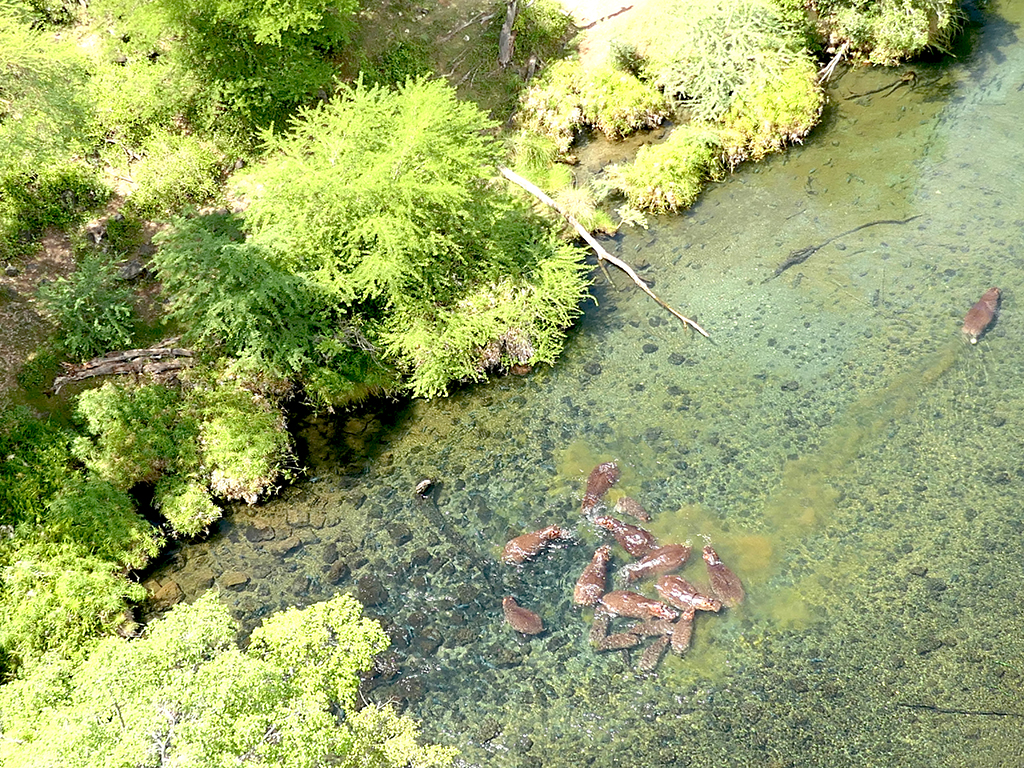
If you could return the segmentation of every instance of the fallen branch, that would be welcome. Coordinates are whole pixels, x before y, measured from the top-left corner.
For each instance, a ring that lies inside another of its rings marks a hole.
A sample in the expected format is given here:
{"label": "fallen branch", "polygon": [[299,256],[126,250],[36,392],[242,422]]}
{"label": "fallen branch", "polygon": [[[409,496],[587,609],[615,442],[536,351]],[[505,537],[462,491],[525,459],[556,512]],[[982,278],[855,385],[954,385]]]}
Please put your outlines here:
{"label": "fallen branch", "polygon": [[823,247],[836,240],[866,228],[883,224],[902,225],[920,217],[920,213],[903,220],[879,220],[866,223],[831,237],[824,241],[792,252],[775,270],[772,275],[763,280],[762,284],[775,278],[791,267],[804,262],[812,255]]}
{"label": "fallen branch", "polygon": [[509,0],[507,10],[506,19],[501,29],[499,37],[499,48],[498,63],[500,67],[504,69],[511,63],[513,55],[513,48],[516,34],[513,29],[518,12],[518,4],[517,0]]}
{"label": "fallen branch", "polygon": [[81,364],[64,364],[66,374],[56,377],[49,394],[56,394],[67,384],[98,376],[136,374],[147,374],[155,377],[175,373],[192,364],[193,351],[170,346],[175,340],[165,341],[166,346],[110,352]]}
{"label": "fallen branch", "polygon": [[608,253],[586,229],[572,216],[550,197],[532,183],[507,168],[499,167],[500,172],[508,179],[522,188],[562,215],[565,219],[588,244],[595,252],[599,259],[609,262],[627,274],[637,286],[647,294],[657,303],[685,324],[691,327],[704,336],[710,338],[709,334],[702,327],[692,320],[684,316],[655,295],[629,265]]}
{"label": "fallen branch", "polygon": [[823,84],[829,80],[834,72],[838,64],[846,55],[850,47],[850,41],[845,41],[830,61],[828,65],[819,72],[819,85]]}
{"label": "fallen branch", "polygon": [[976,710],[956,708],[947,708],[929,704],[906,702],[896,702],[897,706],[906,708],[930,711],[942,714],[952,714],[997,717],[1024,717],[1024,713],[1014,711],[994,710]]}

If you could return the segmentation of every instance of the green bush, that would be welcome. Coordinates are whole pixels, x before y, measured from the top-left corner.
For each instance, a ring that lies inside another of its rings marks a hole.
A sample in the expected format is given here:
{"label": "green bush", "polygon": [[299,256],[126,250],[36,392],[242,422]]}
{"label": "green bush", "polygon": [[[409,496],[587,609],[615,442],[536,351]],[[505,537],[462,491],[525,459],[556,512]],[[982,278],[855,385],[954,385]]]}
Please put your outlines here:
{"label": "green bush", "polygon": [[753,79],[764,81],[781,72],[795,60],[804,42],[799,30],[793,29],[781,7],[771,0],[653,0],[620,21],[612,20],[623,44],[635,50],[643,61],[642,69],[679,107],[687,107],[696,118],[708,121],[718,119],[729,107],[732,97]]}
{"label": "green bush", "polygon": [[199,426],[194,414],[186,406],[179,390],[161,385],[128,386],[107,381],[99,388],[85,391],[79,396],[76,413],[83,422],[87,436],[75,440],[75,451],[90,471],[121,489],[128,490],[138,483],[155,483],[165,474],[186,474],[199,463],[198,450]]}
{"label": "green bush", "polygon": [[58,326],[59,342],[69,356],[83,360],[110,350],[124,348],[130,344],[133,332],[134,314],[131,291],[116,279],[116,269],[105,256],[89,252],[81,259],[75,272],[40,287],[38,294],[42,305]]}
{"label": "green bush", "polygon": [[184,326],[184,341],[205,351],[242,358],[241,371],[260,371],[270,378],[297,376],[318,363],[317,339],[329,332],[329,318],[306,282],[279,264],[272,249],[244,239],[237,217],[216,214],[188,219],[179,219],[155,240],[160,246],[153,259],[165,294],[170,298],[169,317]]}
{"label": "green bush", "polygon": [[[108,192],[100,185],[96,170],[79,161],[68,160],[40,166],[33,172],[10,172],[10,167],[0,170],[0,257],[9,258],[21,256],[30,251],[34,243],[48,227],[64,227],[82,220],[85,212],[92,209],[106,198]],[[4,121],[0,113],[0,143],[3,139]]]}
{"label": "green bush", "polygon": [[705,181],[720,175],[718,136],[708,129],[687,124],[676,127],[664,142],[642,146],[631,164],[608,167],[607,173],[610,184],[626,195],[629,214],[631,210],[664,213],[688,207],[695,201]]}
{"label": "green bush", "polygon": [[51,421],[36,418],[25,407],[0,410],[0,525],[15,526],[23,522],[33,523],[40,520],[50,499],[73,476],[71,446],[71,435]]}
{"label": "green bush", "polygon": [[882,0],[870,4],[853,0],[825,0],[818,4],[817,22],[820,38],[829,41],[830,49],[837,49],[844,44],[849,44],[851,53],[874,64],[893,65],[918,55],[929,48],[947,49],[960,29],[964,13],[958,0]]}
{"label": "green bush", "polygon": [[[270,267],[293,278],[315,297],[328,323],[316,346],[329,370],[325,376],[315,372],[306,380],[329,385],[348,371],[370,374],[341,389],[347,394],[370,381],[386,381],[394,368],[407,374],[409,388],[418,395],[440,395],[453,380],[484,375],[481,367],[471,374],[468,361],[481,354],[481,347],[510,333],[529,333],[533,350],[550,350],[559,347],[563,325],[556,324],[576,311],[585,286],[580,265],[559,271],[566,282],[552,295],[540,290],[536,282],[546,263],[565,265],[565,250],[526,206],[502,188],[488,185],[498,159],[498,144],[485,133],[494,126],[476,106],[457,100],[453,89],[440,81],[417,80],[394,91],[360,86],[346,90],[332,102],[304,111],[287,135],[270,137],[268,161],[244,176],[252,200],[245,217],[253,245],[264,247]],[[481,295],[506,306],[478,314],[470,305]],[[527,319],[513,323],[513,304]],[[356,354],[335,367],[332,357]],[[551,299],[561,303],[562,312],[550,312]]]}
{"label": "green bush", "polygon": [[165,215],[179,210],[188,204],[201,203],[218,192],[224,158],[213,142],[190,134],[174,133],[161,130],[153,133],[142,144],[141,159],[132,166],[131,174],[136,187],[126,202],[130,213],[141,216]]}
{"label": "green bush", "polygon": [[128,621],[126,611],[131,603],[143,600],[147,594],[143,587],[124,578],[119,564],[94,555],[86,548],[73,543],[25,543],[18,551],[5,555],[5,563],[0,569],[0,646],[12,657],[26,664],[50,652],[66,658],[82,658],[93,646],[98,636],[115,632]]}
{"label": "green bush", "polygon": [[184,536],[195,535],[219,515],[187,489],[193,483],[204,482],[216,496],[255,503],[259,496],[268,494],[291,461],[290,441],[282,415],[273,404],[241,387],[237,382],[196,382],[186,393],[163,385],[123,386],[109,382],[80,396],[77,410],[88,436],[75,440],[75,450],[91,472],[125,491],[140,483],[156,485],[157,503],[172,510],[168,518],[175,532]]}
{"label": "green bush", "polygon": [[170,525],[174,535],[183,538],[193,537],[202,533],[214,522],[221,517],[221,510],[214,503],[207,488],[201,483],[174,476],[162,478],[157,484],[154,495],[154,505]]}
{"label": "green bush", "polygon": [[451,764],[451,749],[419,744],[416,723],[386,707],[367,705],[357,710],[355,698],[360,676],[389,642],[378,623],[363,618],[358,602],[347,594],[302,610],[293,609],[270,617],[254,633],[246,651],[239,649],[230,615],[211,591],[190,605],[178,605],[138,640],[105,639],[77,667],[50,662],[0,689],[0,759],[7,768],[59,765],[68,768],[92,768],[97,765],[138,766],[162,763],[188,766],[273,765],[282,768],[313,768],[323,765],[438,768]]}
{"label": "green bush", "polygon": [[735,95],[727,112],[723,115],[721,137],[723,151],[728,163],[733,166],[748,158],[759,160],[769,153],[782,150],[787,143],[800,142],[816,124],[824,104],[824,95],[818,83],[817,64],[808,57],[795,62],[776,76],[751,80]]}
{"label": "green bush", "polygon": [[523,129],[548,137],[555,142],[560,154],[568,153],[578,131],[589,126],[599,129],[611,138],[620,138],[639,129],[658,126],[669,110],[666,101],[658,89],[626,71],[607,66],[586,70],[578,60],[561,60],[549,67],[540,80],[523,94],[518,120]]}
{"label": "green bush", "polygon": [[134,500],[125,492],[99,477],[91,476],[85,479],[76,478],[69,481],[53,495],[41,522],[41,534],[48,540],[63,544],[70,544],[89,554],[127,569],[140,569],[161,550],[164,540],[155,528],[136,514]]}
{"label": "green bush", "polygon": [[367,86],[381,85],[387,87],[400,85],[408,79],[430,74],[431,70],[428,52],[422,44],[406,41],[400,41],[362,63],[361,70],[363,81]]}
{"label": "green bush", "polygon": [[241,499],[253,505],[261,495],[267,494],[282,475],[292,457],[290,440],[282,413],[270,402],[241,388],[236,382],[227,381],[209,390],[195,390],[191,396],[200,403],[200,439],[203,469],[209,473],[210,488],[217,497],[233,500]]}

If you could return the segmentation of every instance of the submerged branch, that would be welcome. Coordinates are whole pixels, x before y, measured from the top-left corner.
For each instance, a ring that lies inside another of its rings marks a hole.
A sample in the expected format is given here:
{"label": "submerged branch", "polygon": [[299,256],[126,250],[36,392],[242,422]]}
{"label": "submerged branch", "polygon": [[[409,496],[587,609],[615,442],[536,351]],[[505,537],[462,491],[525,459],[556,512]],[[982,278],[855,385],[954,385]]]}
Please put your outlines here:
{"label": "submerged branch", "polygon": [[562,215],[595,252],[599,259],[609,262],[627,274],[633,281],[640,288],[657,303],[685,324],[691,327],[704,336],[710,338],[709,334],[702,327],[692,320],[684,316],[655,295],[629,265],[607,252],[587,230],[572,216],[550,197],[532,183],[505,167],[499,167],[501,174],[511,181],[519,186]]}

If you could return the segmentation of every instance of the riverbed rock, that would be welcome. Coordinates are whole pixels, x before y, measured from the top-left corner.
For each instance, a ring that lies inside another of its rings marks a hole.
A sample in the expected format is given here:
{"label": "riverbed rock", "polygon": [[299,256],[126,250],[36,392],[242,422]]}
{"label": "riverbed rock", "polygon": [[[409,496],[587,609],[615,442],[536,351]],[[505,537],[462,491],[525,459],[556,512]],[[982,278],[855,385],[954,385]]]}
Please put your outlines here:
{"label": "riverbed rock", "polygon": [[255,543],[272,540],[275,535],[273,527],[256,524],[251,524],[244,527],[243,532],[244,537],[250,542]]}
{"label": "riverbed rock", "polygon": [[371,574],[361,577],[357,582],[357,597],[361,603],[366,606],[376,606],[388,601],[389,595],[383,584],[377,576]]}
{"label": "riverbed rock", "polygon": [[153,593],[151,600],[154,611],[160,611],[165,610],[178,603],[184,598],[184,594],[179,584],[174,580],[168,580]]}
{"label": "riverbed rock", "polygon": [[215,578],[215,574],[212,569],[205,567],[188,568],[181,571],[176,575],[176,579],[183,593],[189,595],[197,595],[208,589],[213,585]]}
{"label": "riverbed rock", "polygon": [[225,589],[238,590],[242,588],[250,582],[250,576],[246,573],[236,570],[223,573],[219,580],[219,585]]}
{"label": "riverbed rock", "polygon": [[280,557],[293,553],[301,547],[302,543],[298,536],[293,535],[281,540],[276,540],[267,545],[266,550],[273,555]]}

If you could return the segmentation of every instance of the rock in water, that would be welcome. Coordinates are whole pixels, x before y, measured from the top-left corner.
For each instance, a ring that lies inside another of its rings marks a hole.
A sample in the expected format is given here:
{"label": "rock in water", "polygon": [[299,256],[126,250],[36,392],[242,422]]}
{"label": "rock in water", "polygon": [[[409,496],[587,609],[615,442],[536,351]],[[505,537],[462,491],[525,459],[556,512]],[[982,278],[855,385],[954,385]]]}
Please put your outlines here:
{"label": "rock in water", "polygon": [[712,590],[718,599],[727,607],[733,608],[740,604],[745,596],[744,590],[738,577],[722,563],[714,549],[709,545],[703,548],[703,557],[706,563]]}
{"label": "rock in water", "polygon": [[541,618],[533,612],[518,605],[514,597],[508,596],[503,599],[503,608],[506,621],[515,630],[525,635],[538,635],[544,630]]}
{"label": "rock in water", "polygon": [[1000,289],[993,287],[988,290],[966,315],[963,326],[962,331],[968,338],[972,344],[977,343],[978,339],[985,331],[992,322],[997,311],[1000,295]]}

